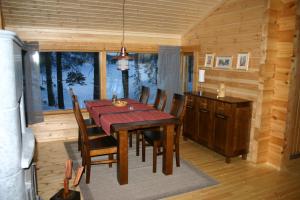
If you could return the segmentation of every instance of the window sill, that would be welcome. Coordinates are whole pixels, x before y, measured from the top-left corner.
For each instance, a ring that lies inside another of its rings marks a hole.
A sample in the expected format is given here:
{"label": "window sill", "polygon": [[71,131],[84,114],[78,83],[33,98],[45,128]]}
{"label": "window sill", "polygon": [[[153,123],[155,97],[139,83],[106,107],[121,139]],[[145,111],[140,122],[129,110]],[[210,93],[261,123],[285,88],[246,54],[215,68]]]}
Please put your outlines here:
{"label": "window sill", "polygon": [[[44,111],[43,114],[44,116],[49,115],[55,115],[64,114],[68,114],[73,113],[73,110],[69,109],[67,110],[58,110],[48,111]],[[88,111],[85,109],[81,109],[82,113],[86,113]]]}

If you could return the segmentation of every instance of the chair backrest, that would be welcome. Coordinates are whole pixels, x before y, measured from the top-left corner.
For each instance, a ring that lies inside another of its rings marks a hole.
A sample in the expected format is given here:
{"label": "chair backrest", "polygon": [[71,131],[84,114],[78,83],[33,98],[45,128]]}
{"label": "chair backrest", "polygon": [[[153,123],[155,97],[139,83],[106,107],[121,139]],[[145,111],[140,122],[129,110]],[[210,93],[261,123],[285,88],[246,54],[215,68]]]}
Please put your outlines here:
{"label": "chair backrest", "polygon": [[76,109],[77,109],[75,105],[75,103],[78,103],[79,106],[77,95],[72,95],[71,99],[72,97],[72,100],[73,112],[75,116],[76,120],[78,120],[76,114]]}
{"label": "chair backrest", "polygon": [[71,96],[75,95],[73,89],[71,88],[69,88],[69,95]]}
{"label": "chair backrest", "polygon": [[80,139],[82,139],[85,146],[86,150],[90,150],[89,149],[88,139],[87,128],[84,122],[83,116],[80,109],[79,104],[76,100],[74,103],[74,107],[75,117],[79,127],[80,131],[81,134],[80,134],[82,138]]}
{"label": "chair backrest", "polygon": [[182,124],[185,113],[186,107],[186,103],[187,101],[185,96],[184,95],[176,94],[176,92],[173,96],[172,103],[171,107],[170,114],[174,116],[180,120],[180,125]]}
{"label": "chair backrest", "polygon": [[173,96],[172,103],[171,107],[170,114],[178,118],[179,119],[179,123],[175,128],[175,143],[178,143],[179,141],[179,137],[181,132],[181,128],[183,123],[183,119],[186,111],[187,98],[188,97],[183,95],[177,94],[175,93]]}
{"label": "chair backrest", "polygon": [[139,100],[139,102],[146,104],[147,104],[149,97],[150,91],[149,87],[143,86],[142,85],[141,94]]}
{"label": "chair backrest", "polygon": [[155,109],[162,111],[163,111],[166,105],[167,96],[166,95],[165,91],[158,88],[157,91],[155,100],[154,105],[153,105]]}
{"label": "chair backrest", "polygon": [[73,90],[71,87],[69,90],[70,97],[71,95],[72,103],[73,111],[75,111],[75,102],[79,102],[78,101],[77,95],[75,95]]}

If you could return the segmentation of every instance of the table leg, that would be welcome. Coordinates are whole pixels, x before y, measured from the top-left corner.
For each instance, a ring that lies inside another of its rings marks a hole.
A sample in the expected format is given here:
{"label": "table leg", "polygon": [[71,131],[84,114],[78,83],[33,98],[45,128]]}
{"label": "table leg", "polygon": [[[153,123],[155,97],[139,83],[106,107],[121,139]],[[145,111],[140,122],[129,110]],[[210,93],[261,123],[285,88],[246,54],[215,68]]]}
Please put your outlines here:
{"label": "table leg", "polygon": [[173,172],[173,146],[174,138],[173,140],[174,134],[174,125],[168,125],[164,127],[163,153],[163,166],[162,164],[163,169],[162,170],[165,175],[171,175]]}
{"label": "table leg", "polygon": [[128,184],[128,132],[126,131],[119,131],[119,133],[117,133],[118,144],[117,165],[117,173],[118,181],[120,185]]}

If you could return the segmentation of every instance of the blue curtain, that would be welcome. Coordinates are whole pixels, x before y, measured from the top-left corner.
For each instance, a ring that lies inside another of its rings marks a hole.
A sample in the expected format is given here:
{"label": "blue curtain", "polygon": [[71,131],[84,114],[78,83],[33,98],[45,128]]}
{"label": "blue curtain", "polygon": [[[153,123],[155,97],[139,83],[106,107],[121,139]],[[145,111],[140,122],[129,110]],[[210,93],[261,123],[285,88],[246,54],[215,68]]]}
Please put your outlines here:
{"label": "blue curtain", "polygon": [[34,42],[30,43],[25,43],[25,48],[23,52],[23,66],[24,86],[25,108],[26,118],[27,124],[32,124],[36,123],[41,122],[45,119],[43,117],[41,97],[40,82],[40,68],[39,63],[33,60],[33,56],[37,51],[38,53],[38,43]]}
{"label": "blue curtain", "polygon": [[180,47],[174,46],[162,46],[159,48],[158,61],[158,88],[165,90],[167,95],[167,102],[165,110],[167,112],[171,111],[170,110],[171,104],[174,92],[175,93],[182,94],[182,78],[180,74],[181,69],[180,66]]}

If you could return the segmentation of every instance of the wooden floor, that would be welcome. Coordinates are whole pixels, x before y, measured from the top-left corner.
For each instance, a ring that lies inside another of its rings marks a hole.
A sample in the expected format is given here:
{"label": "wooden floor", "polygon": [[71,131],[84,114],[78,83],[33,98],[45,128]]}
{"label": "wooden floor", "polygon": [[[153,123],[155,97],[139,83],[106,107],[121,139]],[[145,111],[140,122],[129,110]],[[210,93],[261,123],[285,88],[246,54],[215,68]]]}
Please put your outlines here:
{"label": "wooden floor", "polygon": [[[181,141],[181,154],[182,158],[188,161],[203,171],[217,180],[219,184],[215,186],[168,198],[170,199],[195,200],[195,199],[208,200],[230,199],[245,200],[245,199],[254,200],[264,199],[267,200],[300,200],[300,159],[294,161],[289,169],[280,172],[269,166],[264,164],[258,165],[236,158],[232,159],[232,163],[226,164],[223,157],[191,141]],[[56,142],[38,143],[38,161],[37,163],[38,169],[37,173],[38,177],[38,186],[39,194],[44,200],[48,199],[63,186],[62,181],[64,174],[64,163],[67,158],[66,152],[64,148],[63,141]]]}

